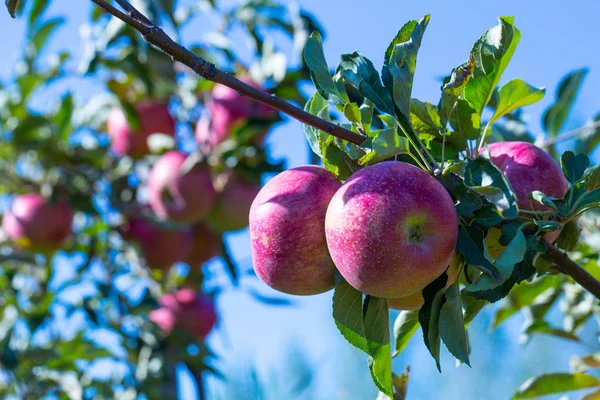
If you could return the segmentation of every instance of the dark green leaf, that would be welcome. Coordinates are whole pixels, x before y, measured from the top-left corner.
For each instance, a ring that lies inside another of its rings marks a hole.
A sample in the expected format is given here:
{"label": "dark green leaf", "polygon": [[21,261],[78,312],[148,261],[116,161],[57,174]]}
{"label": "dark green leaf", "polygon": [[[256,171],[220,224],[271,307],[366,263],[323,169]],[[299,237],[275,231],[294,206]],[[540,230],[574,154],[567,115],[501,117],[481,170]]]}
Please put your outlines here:
{"label": "dark green leaf", "polygon": [[570,73],[563,78],[557,90],[555,103],[544,112],[543,121],[543,127],[549,137],[554,137],[559,133],[565,122],[575,100],[584,78],[588,71],[584,68]]}
{"label": "dark green leaf", "polygon": [[456,131],[450,136],[450,140],[457,148],[462,149],[466,148],[466,140],[473,140],[479,137],[480,133],[480,116],[472,106],[465,99],[459,99],[451,111],[449,118],[450,126]]}
{"label": "dark green leaf", "polygon": [[440,337],[439,324],[440,314],[445,298],[444,296],[447,279],[447,274],[443,274],[435,280],[424,289],[422,293],[424,298],[424,304],[419,311],[419,322],[423,331],[425,345],[428,349],[436,362],[437,367],[441,372],[440,359]]}
{"label": "dark green leaf", "polygon": [[346,281],[343,280],[336,285],[333,297],[333,316],[335,323],[343,337],[352,345],[367,353],[368,353],[367,340],[365,336],[365,330],[363,320],[363,296],[361,292],[349,285]]}
{"label": "dark green leaf", "polygon": [[580,153],[576,155],[571,151],[566,151],[561,157],[561,166],[564,174],[568,181],[572,184],[577,183],[583,176],[586,170],[590,165],[590,161],[586,154]]}
{"label": "dark green leaf", "polygon": [[470,365],[469,360],[469,349],[468,342],[465,330],[465,323],[463,317],[463,312],[459,287],[459,283],[456,282],[446,289],[445,296],[446,300],[441,309],[439,317],[439,333],[441,338],[452,355],[465,364]]}
{"label": "dark green leaf", "polygon": [[411,99],[410,114],[410,121],[415,130],[419,134],[428,134],[440,137],[443,130],[440,120],[440,116],[436,107],[432,104],[428,102],[422,102],[416,99]]}
{"label": "dark green leaf", "polygon": [[19,3],[19,0],[5,0],[5,4],[11,17],[14,18],[16,17],[16,9]]}
{"label": "dark green leaf", "polygon": [[473,72],[473,76],[466,86],[464,92],[464,98],[470,103],[477,114],[480,116],[484,108],[489,101],[495,88],[497,86],[502,74],[510,61],[519,42],[521,34],[514,24],[514,17],[499,17],[499,24],[485,32],[474,45],[471,51],[470,57],[475,63],[475,67]]}
{"label": "dark green leaf", "polygon": [[553,373],[551,374],[545,374],[538,377],[530,379],[521,385],[513,397],[513,399],[522,399],[533,398],[541,396],[566,392],[576,390],[598,387],[600,386],[600,381],[595,377],[581,373],[570,374],[564,373]]}
{"label": "dark green leaf", "polygon": [[584,177],[583,184],[584,188],[589,191],[592,191],[600,187],[600,166],[595,166],[587,170]]}
{"label": "dark green leaf", "polygon": [[[330,120],[329,113],[328,102],[322,97],[318,91],[306,102],[304,110],[314,115],[316,115],[323,119]],[[321,144],[325,142],[329,135],[322,131],[304,123],[304,131],[312,150],[317,156],[322,157],[321,148]]]}
{"label": "dark green leaf", "polygon": [[529,198],[538,202],[546,206],[551,208],[556,211],[559,212],[558,206],[554,203],[555,198],[551,198],[547,196],[543,193],[539,191],[534,191],[530,194]]}
{"label": "dark green leaf", "polygon": [[498,93],[498,99],[494,114],[489,123],[494,123],[503,116],[521,107],[535,103],[542,99],[545,94],[545,88],[537,88],[530,85],[521,79],[513,79],[499,88]]}
{"label": "dark green leaf", "polygon": [[600,143],[600,113],[598,113],[588,125],[582,127],[581,129],[584,129],[583,133],[579,134],[576,141],[575,145],[576,151],[588,154],[592,152]]}
{"label": "dark green leaf", "polygon": [[438,109],[440,117],[441,125],[445,128],[449,120],[451,112],[452,112],[459,98],[472,75],[474,68],[474,62],[472,58],[469,61],[459,66],[452,71],[451,75],[446,77],[443,82],[441,88],[442,95],[438,104]]}
{"label": "dark green leaf", "polygon": [[472,227],[460,226],[459,235],[456,250],[463,255],[467,265],[474,266],[486,274],[499,281],[501,280],[501,272],[484,256],[484,235],[482,230]]}
{"label": "dark green leaf", "polygon": [[310,68],[312,80],[322,96],[326,99],[330,100],[339,105],[344,105],[350,101],[345,91],[340,91],[339,86],[335,84],[327,65],[323,50],[321,34],[317,32],[313,32],[307,40],[303,54],[306,65]]}
{"label": "dark green leaf", "polygon": [[392,77],[393,86],[392,91],[394,102],[401,115],[408,121],[410,118],[410,105],[413,81],[416,64],[417,55],[421,42],[424,33],[431,16],[427,15],[415,24],[410,36],[410,40],[395,44],[390,56],[387,58],[389,71]]}
{"label": "dark green leaf", "polygon": [[576,250],[580,238],[581,232],[577,220],[572,220],[565,224],[556,242],[556,246],[567,251],[572,251]]}
{"label": "dark green leaf", "polygon": [[382,79],[385,86],[388,91],[392,94],[393,88],[393,80],[392,76],[390,72],[390,65],[392,61],[392,56],[396,45],[406,42],[409,40],[415,28],[418,23],[419,22],[415,20],[411,20],[404,24],[390,43],[387,48],[384,57],[384,64],[382,70]]}
{"label": "dark green leaf", "polygon": [[419,314],[418,310],[405,311],[405,310],[400,312],[395,321],[393,331],[394,331],[395,349],[393,356],[400,354],[405,349],[413,335],[418,330],[419,324],[418,316]]}

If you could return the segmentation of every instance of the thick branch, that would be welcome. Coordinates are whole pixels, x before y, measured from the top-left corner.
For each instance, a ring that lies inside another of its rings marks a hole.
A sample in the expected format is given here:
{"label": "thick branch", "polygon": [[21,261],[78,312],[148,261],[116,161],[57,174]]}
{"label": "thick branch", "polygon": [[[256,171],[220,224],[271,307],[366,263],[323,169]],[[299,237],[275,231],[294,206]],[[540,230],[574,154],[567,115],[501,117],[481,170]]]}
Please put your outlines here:
{"label": "thick branch", "polygon": [[281,99],[274,95],[252,87],[215,67],[215,65],[196,55],[186,48],[173,41],[163,30],[153,24],[127,1],[123,0],[116,0],[127,13],[127,14],[119,10],[104,0],[91,0],[106,11],[140,32],[145,40],[160,49],[174,60],[183,64],[190,68],[200,76],[211,81],[222,84],[235,90],[239,93],[282,112],[299,121],[332,135],[359,145],[364,142],[366,136],[358,134],[342,127],[311,114]]}
{"label": "thick branch", "polygon": [[546,257],[552,261],[560,272],[571,277],[574,280],[597,298],[600,299],[600,282],[597,280],[583,268],[573,261],[564,253],[552,244],[547,243],[547,248]]}

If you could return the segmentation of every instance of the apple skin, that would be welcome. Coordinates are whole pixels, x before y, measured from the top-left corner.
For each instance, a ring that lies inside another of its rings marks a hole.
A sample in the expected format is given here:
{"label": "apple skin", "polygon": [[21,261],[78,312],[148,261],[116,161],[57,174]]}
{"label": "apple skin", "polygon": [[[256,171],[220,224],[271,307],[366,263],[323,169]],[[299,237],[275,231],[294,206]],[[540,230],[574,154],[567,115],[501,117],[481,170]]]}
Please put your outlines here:
{"label": "apple skin", "polygon": [[409,296],[420,291],[445,271],[453,255],[458,237],[458,220],[453,200],[441,184],[423,170],[407,163],[390,161],[367,167],[355,173],[345,182],[332,199],[327,211],[325,226],[328,247],[336,267],[349,284],[364,293],[378,297],[393,298]]}
{"label": "apple skin", "polygon": [[199,266],[212,258],[221,255],[221,250],[219,236],[214,232],[204,223],[202,223],[195,225],[191,232],[192,240],[191,249],[186,259],[186,263],[191,266]]}
{"label": "apple skin", "polygon": [[394,298],[388,298],[388,304],[390,308],[398,310],[415,310],[419,309],[423,306],[424,302],[423,296],[421,292],[418,292],[404,297]]}
{"label": "apple skin", "polygon": [[176,262],[185,260],[191,250],[192,240],[191,232],[184,230],[165,230],[142,218],[135,217],[121,228],[122,235],[124,239],[139,243],[141,253],[148,267],[152,269],[167,269]]}
{"label": "apple skin", "polygon": [[140,127],[139,131],[134,131],[129,124],[123,111],[119,108],[115,108],[110,112],[107,122],[107,131],[111,141],[111,148],[115,155],[119,157],[130,156],[133,158],[141,158],[149,153],[149,149],[147,144],[147,140],[150,135],[156,133],[162,133],[167,135],[174,136],[175,132],[175,121],[169,112],[168,105],[163,103],[147,101],[136,104],[135,109],[138,114],[140,122]]}
{"label": "apple skin", "polygon": [[327,207],[332,197],[340,187],[340,183],[334,175],[322,167],[310,165],[290,169],[281,173],[271,180],[262,188],[252,204],[250,211],[249,223],[254,269],[259,278],[272,288],[288,294],[299,295],[312,295],[326,292],[335,286],[335,267],[327,249],[324,226]]}
{"label": "apple skin", "polygon": [[158,300],[161,307],[151,312],[148,318],[160,327],[166,334],[170,334],[174,328],[182,329],[198,339],[204,339],[213,328],[217,321],[217,315],[214,304],[211,298],[201,293],[198,293],[191,289],[181,289],[173,293],[166,293]]}
{"label": "apple skin", "polygon": [[[550,211],[550,208],[536,201],[529,200],[529,195],[534,191],[540,191],[551,197],[562,198],[568,190],[568,183],[558,163],[545,151],[530,143],[524,142],[499,142],[488,145],[483,150],[489,149],[492,162],[504,173],[517,195],[518,207],[523,210]],[[559,237],[561,231],[556,231],[545,234],[543,238],[552,243]]]}
{"label": "apple skin", "polygon": [[249,212],[253,201],[260,191],[260,185],[246,179],[237,174],[231,173],[226,173],[220,175],[215,181],[215,186],[217,193],[215,204],[207,218],[207,222],[213,231],[220,233],[231,231],[236,231],[247,227],[249,222]]}
{"label": "apple skin", "polygon": [[[245,124],[248,118],[266,119],[273,118],[277,115],[277,111],[272,108],[241,95],[233,89],[221,84],[216,84],[213,89],[212,93],[211,100],[208,104],[208,108],[211,118],[201,117],[196,127],[196,139],[202,150],[210,151],[215,148],[220,144],[231,137],[231,133],[236,127]],[[267,131],[261,134],[257,134],[253,141],[255,145],[262,145]],[[263,90],[261,86],[255,82],[247,78],[241,78],[240,80],[252,87]]]}
{"label": "apple skin", "polygon": [[157,160],[152,168],[148,179],[149,201],[150,206],[159,219],[168,219],[179,222],[198,222],[207,216],[213,206],[215,198],[215,192],[212,182],[210,167],[202,165],[196,165],[184,174],[181,173],[181,168],[188,156],[180,151],[174,150],[166,153]]}
{"label": "apple skin", "polygon": [[10,209],[5,212],[2,219],[2,227],[6,235],[20,246],[37,251],[52,251],[58,249],[62,243],[72,233],[73,212],[67,202],[59,201],[54,204],[40,195],[36,194],[26,194],[15,198]]}

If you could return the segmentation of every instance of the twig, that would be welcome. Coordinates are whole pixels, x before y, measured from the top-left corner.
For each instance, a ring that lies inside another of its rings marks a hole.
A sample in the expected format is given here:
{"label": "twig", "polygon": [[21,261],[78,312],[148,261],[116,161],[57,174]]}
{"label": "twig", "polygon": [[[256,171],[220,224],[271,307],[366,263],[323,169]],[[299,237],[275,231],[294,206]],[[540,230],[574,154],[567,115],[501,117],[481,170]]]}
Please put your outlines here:
{"label": "twig", "polygon": [[585,133],[590,130],[600,128],[600,121],[596,121],[587,125],[576,129],[567,133],[560,135],[548,140],[541,144],[541,147],[546,148],[550,147],[557,143],[574,138]]}
{"label": "twig", "polygon": [[546,243],[547,247],[546,257],[553,262],[559,272],[569,276],[598,299],[600,299],[600,282],[597,280],[583,268],[573,261],[564,253],[552,244]]}
{"label": "twig", "polygon": [[220,70],[213,64],[196,55],[186,48],[173,41],[163,30],[155,25],[136,9],[127,0],[117,0],[117,2],[127,13],[119,10],[104,0],[91,0],[109,13],[118,18],[138,31],[147,42],[154,45],[168,55],[174,60],[183,64],[190,68],[200,76],[211,81],[222,84],[235,90],[240,94],[276,109],[305,124],[337,137],[359,145],[363,143],[366,137],[311,114],[279,98],[275,95],[250,86],[232,76]]}

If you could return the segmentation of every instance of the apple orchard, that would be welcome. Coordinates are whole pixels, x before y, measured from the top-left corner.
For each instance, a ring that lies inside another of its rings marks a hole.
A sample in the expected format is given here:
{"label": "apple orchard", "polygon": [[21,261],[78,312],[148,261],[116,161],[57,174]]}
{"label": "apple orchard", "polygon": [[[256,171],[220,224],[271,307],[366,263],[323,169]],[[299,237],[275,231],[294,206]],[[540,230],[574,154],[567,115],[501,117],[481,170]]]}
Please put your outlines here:
{"label": "apple orchard", "polygon": [[[426,346],[440,371],[441,342],[460,363],[470,365],[469,324],[484,307],[504,299],[495,316],[495,327],[521,310],[530,310],[534,318],[523,330],[529,335],[543,333],[576,340],[580,327],[596,314],[600,292],[598,252],[588,238],[596,229],[595,210],[600,208],[600,170],[587,157],[600,141],[598,124],[581,127],[576,150],[558,154],[555,145],[586,71],[578,70],[563,78],[553,105],[544,113],[545,142],[531,143],[520,109],[542,99],[546,91],[517,78],[498,84],[522,37],[512,17],[505,17],[478,38],[465,62],[446,74],[434,103],[411,98],[418,53],[430,16],[404,24],[386,49],[383,66],[377,66],[358,52],[344,54],[334,70],[325,59],[320,26],[300,9],[290,20],[286,8],[273,2],[246,2],[230,11],[223,20],[242,24],[256,44],[257,64],[246,68],[229,48],[213,45],[181,46],[173,38],[196,8],[177,15],[172,2],[142,8],[137,2],[96,0],[91,20],[106,37],[90,35],[90,51],[82,72],[103,76],[111,97],[99,105],[76,105],[71,94],[65,95],[58,109],[44,115],[27,107],[32,87],[63,76],[64,71],[40,67],[35,58],[57,23],[44,19],[45,2],[6,0],[9,13],[28,19],[32,48],[23,55],[28,72],[15,77],[14,95],[1,102],[2,132],[10,132],[10,141],[0,149],[10,202],[2,216],[4,277],[27,276],[34,280],[31,293],[2,292],[27,323],[30,335],[42,327],[60,290],[48,290],[53,256],[78,252],[85,258],[69,285],[83,279],[83,272],[96,263],[103,265],[105,278],[96,281],[97,295],[82,306],[90,325],[109,327],[127,343],[126,371],[118,388],[153,398],[175,397],[174,367],[182,363],[192,374],[203,399],[202,373],[221,374],[209,361],[216,357],[203,341],[219,322],[213,292],[206,289],[203,264],[218,257],[230,283],[244,290],[223,234],[249,228],[254,274],[271,288],[289,295],[307,296],[333,291],[333,319],[343,338],[368,355],[368,370],[382,398],[405,399],[409,373],[393,373],[391,360],[403,351],[420,326]],[[86,375],[74,360],[112,356],[79,333],[71,338],[49,335],[49,345],[11,348],[12,326],[0,335],[3,368],[15,378],[1,393],[18,395],[26,387],[34,396],[64,390],[68,378],[84,393]],[[283,114],[302,122],[314,163],[286,170],[268,156],[264,137]],[[585,371],[599,367],[593,354],[576,359],[580,366],[570,373],[546,374],[527,382],[514,392],[517,399],[600,387],[600,380]],[[271,24],[281,27],[302,52],[301,66],[277,71],[268,69],[277,63],[277,50],[258,32]],[[562,295],[570,304],[564,311],[565,329],[553,328],[544,317]],[[144,296],[135,302],[114,284],[121,277],[144,282]],[[96,382],[93,395],[109,395],[115,387]],[[83,131],[100,144],[85,147],[77,138]],[[297,87],[310,79],[314,89],[306,99]],[[74,343],[82,350],[61,365]],[[37,365],[35,357],[58,360],[54,365]],[[278,173],[261,187],[265,173]],[[165,20],[170,28],[163,30],[153,23]],[[391,324],[390,308],[401,311]],[[262,298],[267,304],[277,304],[279,299]],[[187,138],[177,132],[185,125]]]}

